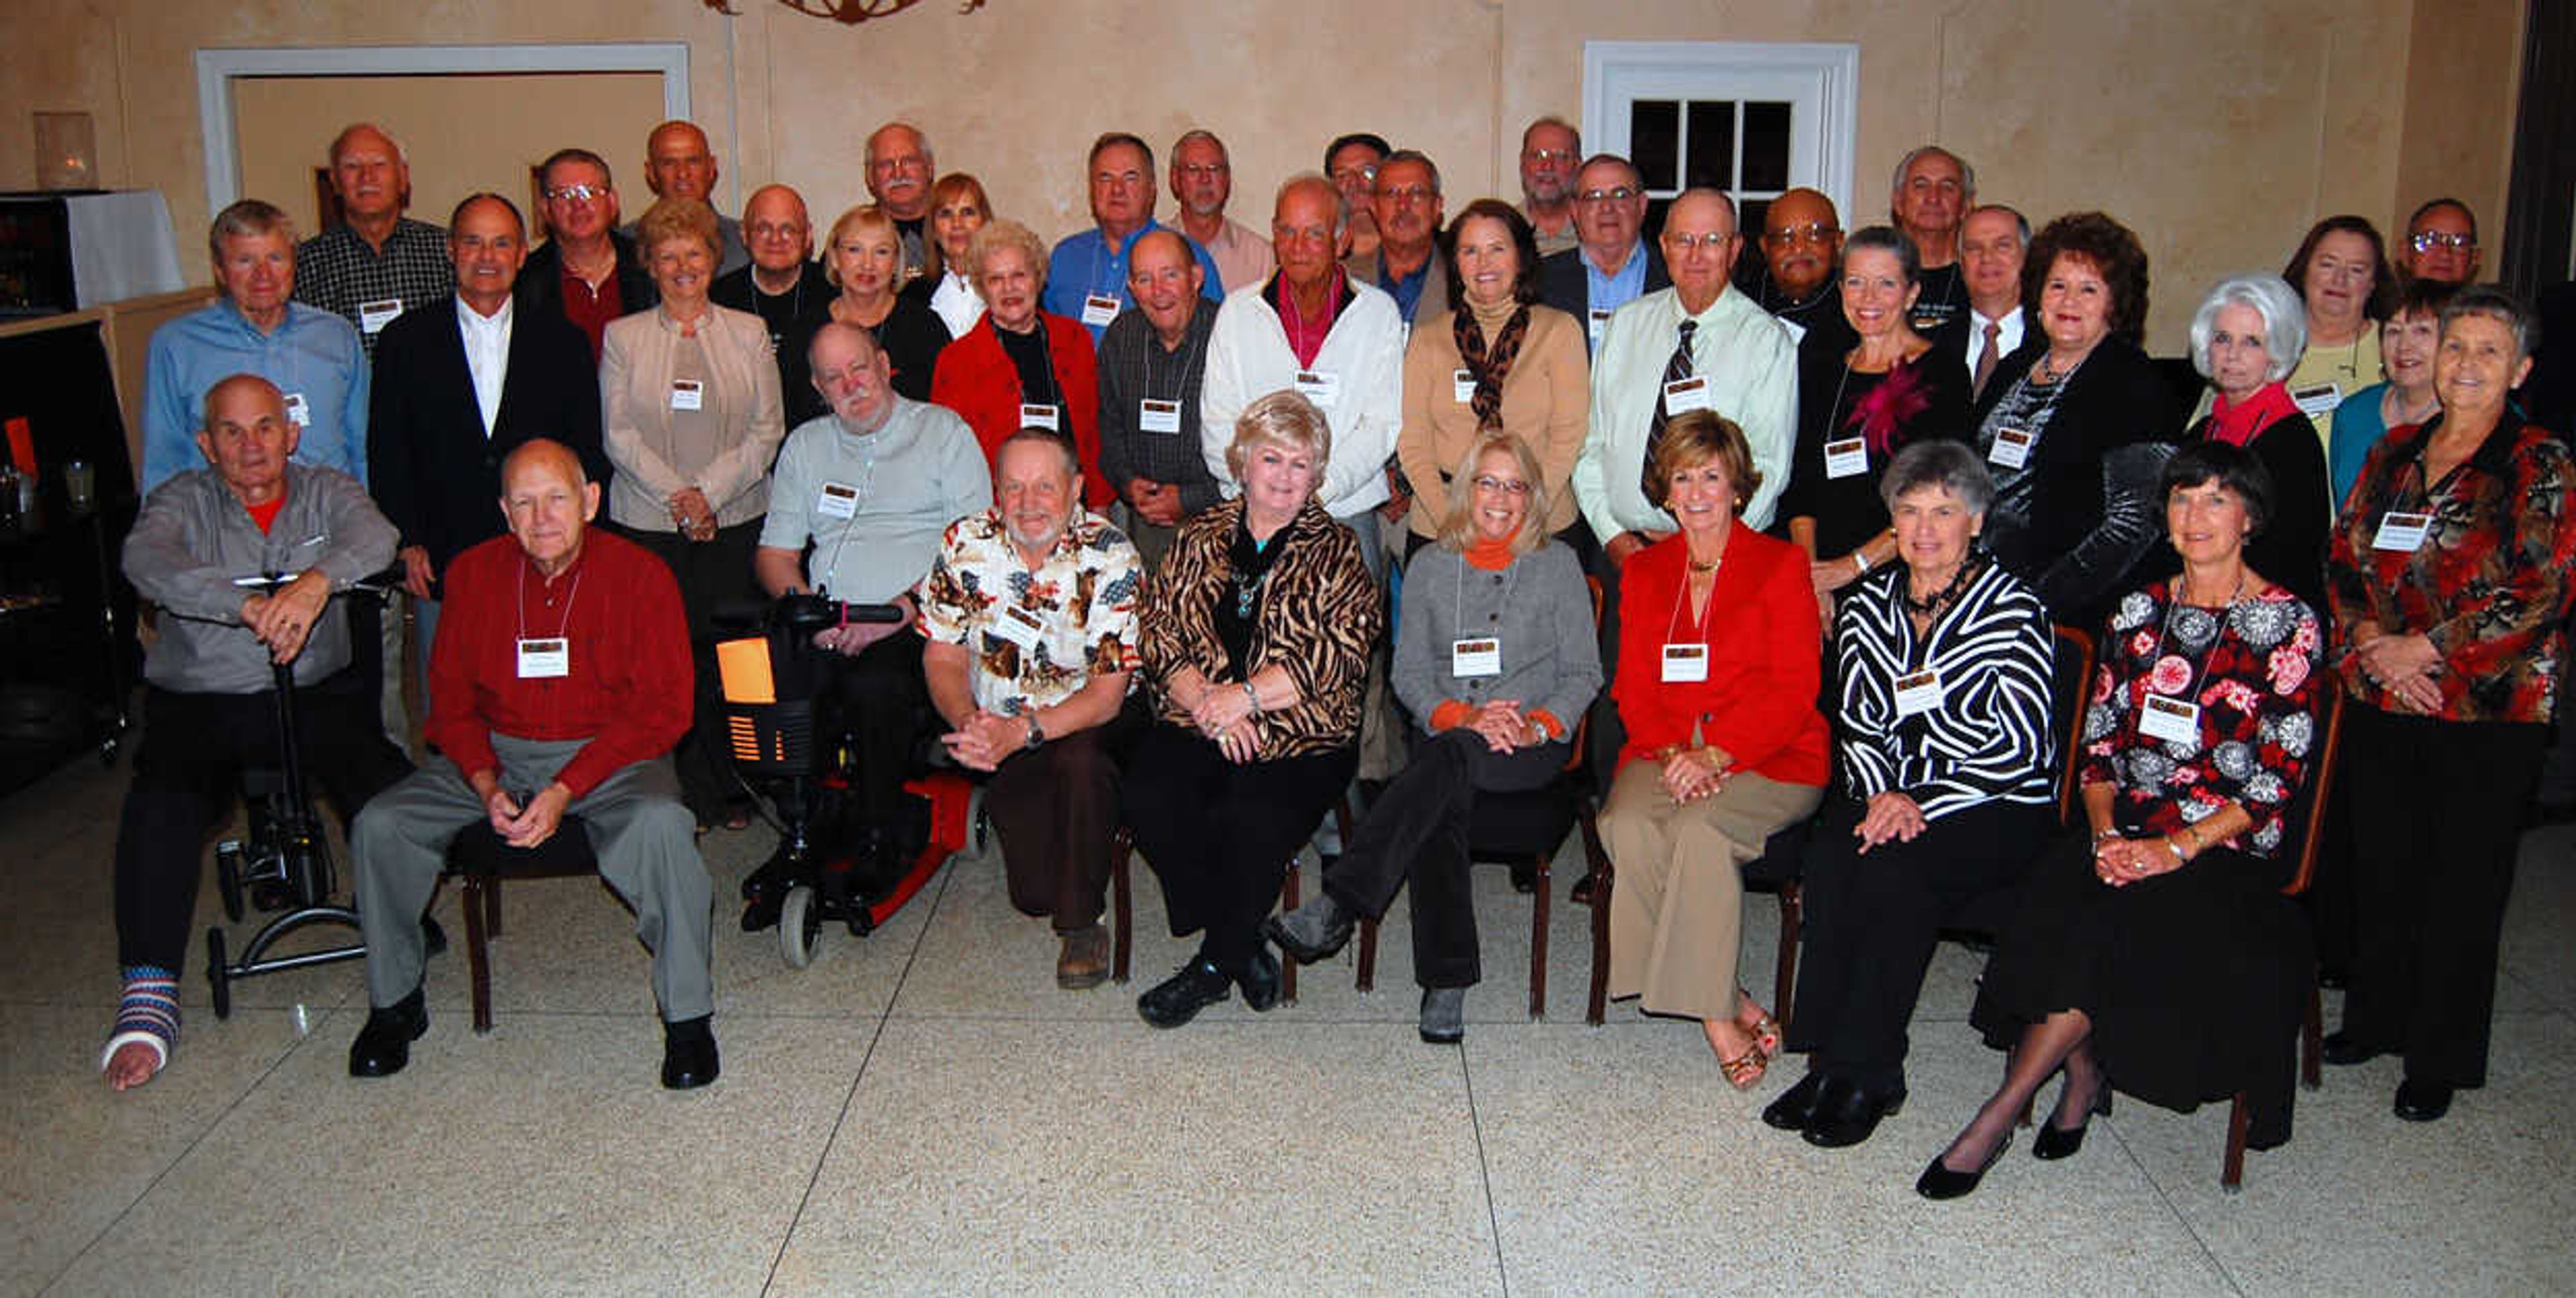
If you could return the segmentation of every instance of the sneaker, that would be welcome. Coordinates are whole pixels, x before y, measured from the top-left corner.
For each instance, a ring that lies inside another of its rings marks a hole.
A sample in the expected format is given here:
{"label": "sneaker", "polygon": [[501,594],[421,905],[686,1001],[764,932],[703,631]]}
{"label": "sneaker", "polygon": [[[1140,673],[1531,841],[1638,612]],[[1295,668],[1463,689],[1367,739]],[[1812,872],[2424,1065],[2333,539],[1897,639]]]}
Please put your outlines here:
{"label": "sneaker", "polygon": [[1196,956],[1179,968],[1173,976],[1141,995],[1138,1001],[1138,1012],[1144,1021],[1157,1028],[1174,1028],[1187,1023],[1202,1009],[1228,998],[1233,980],[1203,956]]}
{"label": "sneaker", "polygon": [[1274,916],[1265,922],[1264,934],[1302,964],[1314,964],[1329,958],[1346,944],[1353,931],[1355,918],[1326,892],[1319,890],[1314,897],[1294,909]]}
{"label": "sneaker", "polygon": [[1419,1019],[1419,1032],[1422,1042],[1438,1045],[1455,1044],[1463,1040],[1463,1008],[1466,989],[1462,987],[1425,988],[1422,996]]}
{"label": "sneaker", "polygon": [[1061,934],[1061,949],[1056,968],[1056,980],[1059,988],[1067,990],[1085,990],[1098,986],[1109,977],[1110,935],[1104,926],[1096,922],[1084,928]]}

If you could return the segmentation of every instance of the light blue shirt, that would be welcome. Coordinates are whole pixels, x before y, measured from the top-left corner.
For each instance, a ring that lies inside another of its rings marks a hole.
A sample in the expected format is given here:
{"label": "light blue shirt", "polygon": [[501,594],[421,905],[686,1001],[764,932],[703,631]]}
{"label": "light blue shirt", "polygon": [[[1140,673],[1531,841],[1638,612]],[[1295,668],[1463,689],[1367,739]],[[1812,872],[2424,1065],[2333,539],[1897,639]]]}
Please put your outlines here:
{"label": "light blue shirt", "polygon": [[[846,602],[885,603],[913,587],[929,572],[950,523],[991,506],[991,473],[977,440],[962,419],[945,408],[897,397],[885,423],[872,433],[851,433],[829,412],[798,426],[787,438],[774,467],[760,546],[795,551],[813,541],[808,582],[833,597]],[[825,485],[833,486],[836,502],[826,504]]]}
{"label": "light blue shirt", "polygon": [[266,378],[287,395],[291,416],[300,397],[305,416],[295,462],[338,470],[365,485],[367,478],[366,430],[371,379],[357,330],[339,315],[293,301],[274,332],[261,334],[228,298],[166,324],[152,334],[147,353],[141,490],[145,493],[176,474],[205,466],[194,438],[203,425],[205,395],[217,383],[236,374],[251,373]]}
{"label": "light blue shirt", "polygon": [[[1167,228],[1150,219],[1112,252],[1103,233],[1097,226],[1062,240],[1052,251],[1041,303],[1043,311],[1076,320],[1083,319],[1086,298],[1094,295],[1117,299],[1122,312],[1133,304],[1127,285],[1129,256],[1137,240],[1155,230]],[[1207,250],[1185,235],[1181,236],[1203,272],[1202,296],[1212,303],[1221,303],[1226,293],[1221,274]],[[1107,324],[1086,324],[1096,347]]]}
{"label": "light blue shirt", "polygon": [[1641,242],[1632,251],[1626,262],[1615,275],[1605,275],[1588,256],[1579,258],[1586,275],[1589,310],[1614,312],[1643,295],[1647,257]]}

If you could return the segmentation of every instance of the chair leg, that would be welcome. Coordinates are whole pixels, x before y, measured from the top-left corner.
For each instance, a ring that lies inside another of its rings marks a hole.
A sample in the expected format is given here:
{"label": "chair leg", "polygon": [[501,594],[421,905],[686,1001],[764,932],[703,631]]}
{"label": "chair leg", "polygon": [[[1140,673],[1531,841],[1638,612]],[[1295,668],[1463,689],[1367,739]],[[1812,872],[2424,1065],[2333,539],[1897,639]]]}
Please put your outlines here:
{"label": "chair leg", "polygon": [[1112,897],[1113,979],[1116,984],[1125,985],[1130,982],[1132,943],[1132,908],[1129,859],[1133,849],[1132,839],[1127,830],[1121,828],[1112,836],[1110,881]]}
{"label": "chair leg", "polygon": [[1803,921],[1802,891],[1798,880],[1782,882],[1777,893],[1780,908],[1779,947],[1776,962],[1774,998],[1774,1014],[1785,1026],[1792,1018],[1797,956]]}
{"label": "chair leg", "polygon": [[1358,922],[1359,931],[1357,961],[1356,990],[1364,994],[1373,992],[1376,963],[1379,919],[1371,917],[1363,917]]}
{"label": "chair leg", "polygon": [[500,880],[498,875],[482,878],[480,890],[483,894],[486,908],[486,926],[490,937],[499,938],[503,933]]}
{"label": "chair leg", "polygon": [[2220,1183],[2223,1191],[2233,1193],[2240,1192],[2250,1116],[2246,1092],[2239,1091],[2233,1098],[2230,1110],[2227,1139]]}
{"label": "chair leg", "polygon": [[1545,1018],[1550,915],[1552,851],[1537,854],[1535,863],[1531,947],[1531,963],[1528,1012],[1533,1022]]}
{"label": "chair leg", "polygon": [[[1292,855],[1283,874],[1280,897],[1282,911],[1293,911],[1300,903],[1301,866],[1298,859]],[[1280,1004],[1295,1005],[1297,998],[1297,960],[1283,951],[1280,956],[1281,974]]]}
{"label": "chair leg", "polygon": [[2318,1089],[2321,1085],[2322,1018],[2321,989],[2312,976],[2308,986],[2301,1038],[2301,1080],[2305,1089]]}
{"label": "chair leg", "polygon": [[1609,963],[1609,913],[1612,890],[1615,886],[1615,872],[1599,839],[1597,825],[1590,814],[1579,818],[1594,886],[1594,897],[1590,907],[1591,951],[1590,987],[1586,1023],[1600,1027],[1605,1021],[1607,972]]}
{"label": "chair leg", "polygon": [[461,901],[464,914],[471,994],[473,1031],[478,1035],[488,1035],[492,1029],[488,945],[487,892],[497,891],[490,886],[493,881],[479,875],[467,874],[461,880]]}

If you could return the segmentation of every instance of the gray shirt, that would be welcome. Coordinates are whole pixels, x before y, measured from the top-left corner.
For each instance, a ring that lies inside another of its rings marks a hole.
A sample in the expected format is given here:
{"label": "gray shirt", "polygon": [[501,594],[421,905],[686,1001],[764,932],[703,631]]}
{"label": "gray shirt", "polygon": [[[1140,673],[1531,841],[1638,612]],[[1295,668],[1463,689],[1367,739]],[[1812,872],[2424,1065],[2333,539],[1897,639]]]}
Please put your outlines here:
{"label": "gray shirt", "polygon": [[944,408],[895,396],[895,408],[877,432],[847,433],[834,413],[807,421],[789,434],[774,470],[760,546],[798,551],[810,539],[816,547],[807,568],[813,586],[838,600],[865,603],[886,603],[928,574],[950,523],[988,508],[992,500],[990,469],[974,435],[961,418]]}
{"label": "gray shirt", "polygon": [[[159,636],[147,655],[145,678],[160,688],[186,693],[251,694],[273,688],[274,678],[267,650],[240,621],[240,606],[254,592],[235,584],[235,578],[322,570],[336,590],[391,564],[399,535],[356,482],[340,471],[291,463],[286,466],[286,501],[265,535],[215,469],[203,468],[171,476],[147,496],[123,549],[122,570],[144,599],[160,606]],[[349,663],[351,647],[345,617],[336,600],[313,630],[293,667],[297,685],[310,685]]]}
{"label": "gray shirt", "polygon": [[[1579,561],[1564,543],[1552,541],[1498,573],[1470,567],[1460,552],[1436,543],[1418,552],[1405,570],[1402,615],[1389,679],[1400,701],[1426,729],[1434,708],[1452,698],[1477,707],[1492,699],[1516,699],[1524,713],[1544,709],[1570,732],[1603,683],[1590,597]],[[1453,655],[1459,640],[1498,639],[1500,670],[1492,675],[1459,675]]]}

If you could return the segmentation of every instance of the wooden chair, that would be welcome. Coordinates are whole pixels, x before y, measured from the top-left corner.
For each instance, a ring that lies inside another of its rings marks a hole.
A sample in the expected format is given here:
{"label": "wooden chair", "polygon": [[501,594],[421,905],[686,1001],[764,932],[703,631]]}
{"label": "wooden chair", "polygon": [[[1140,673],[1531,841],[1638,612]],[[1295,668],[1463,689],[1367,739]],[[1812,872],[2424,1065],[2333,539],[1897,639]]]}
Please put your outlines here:
{"label": "wooden chair", "polygon": [[583,821],[570,815],[564,817],[556,833],[534,848],[516,848],[505,842],[485,819],[477,819],[454,839],[446,857],[446,873],[459,880],[466,930],[474,1033],[485,1036],[493,1029],[490,996],[489,940],[502,932],[501,880],[597,875],[598,865]]}
{"label": "wooden chair", "polygon": [[[1130,860],[1135,850],[1131,832],[1122,824],[1114,834],[1111,849],[1110,882],[1112,922],[1112,980],[1122,986],[1130,981],[1132,963],[1133,919],[1131,869]],[[1300,859],[1293,853],[1286,864],[1280,891],[1280,905],[1284,911],[1299,905],[1302,873]],[[1280,1004],[1295,1004],[1297,997],[1297,961],[1282,953]],[[1337,800],[1329,812],[1345,842],[1350,834],[1351,812],[1347,796]]]}

